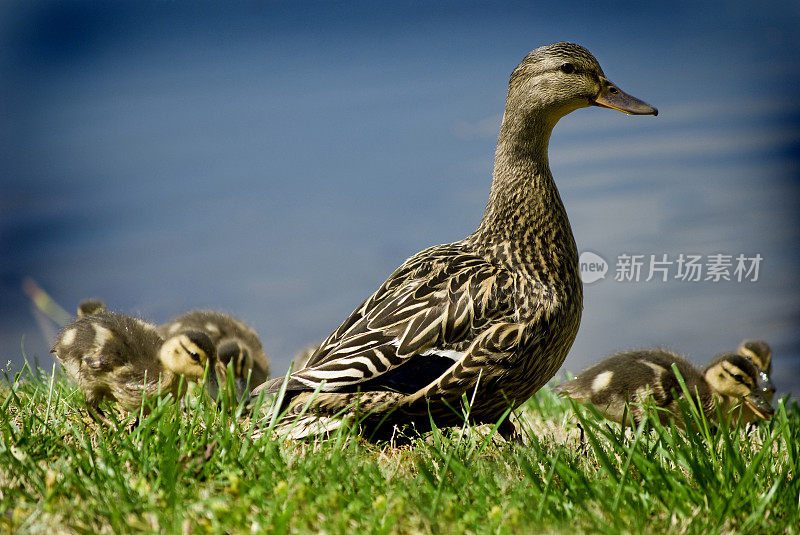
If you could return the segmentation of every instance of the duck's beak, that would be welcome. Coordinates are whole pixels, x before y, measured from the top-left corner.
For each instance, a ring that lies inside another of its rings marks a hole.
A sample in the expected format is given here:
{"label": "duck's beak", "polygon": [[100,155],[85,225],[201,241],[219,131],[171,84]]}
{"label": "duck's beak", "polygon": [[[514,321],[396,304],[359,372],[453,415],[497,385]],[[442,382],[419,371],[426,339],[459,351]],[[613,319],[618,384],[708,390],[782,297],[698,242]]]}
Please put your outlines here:
{"label": "duck's beak", "polygon": [[630,115],[658,115],[658,110],[654,107],[624,92],[606,78],[600,77],[601,88],[594,100],[590,100],[590,104],[603,107],[614,109]]}
{"label": "duck's beak", "polygon": [[764,398],[759,391],[754,391],[744,398],[745,405],[749,408],[758,416],[763,419],[768,419],[774,414],[774,408]]}

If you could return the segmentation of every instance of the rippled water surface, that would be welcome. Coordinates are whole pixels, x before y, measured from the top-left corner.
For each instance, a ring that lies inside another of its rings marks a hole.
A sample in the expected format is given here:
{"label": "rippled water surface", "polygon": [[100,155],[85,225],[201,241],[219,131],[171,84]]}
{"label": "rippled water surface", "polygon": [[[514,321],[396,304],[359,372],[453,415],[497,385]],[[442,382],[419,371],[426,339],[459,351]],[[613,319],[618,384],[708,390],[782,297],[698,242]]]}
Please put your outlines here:
{"label": "rippled water surface", "polygon": [[[111,307],[158,323],[193,307],[225,309],[256,327],[278,373],[284,372],[294,352],[326,336],[405,258],[426,246],[460,239],[476,227],[488,197],[493,153],[510,72],[529,49],[561,39],[582,43],[596,54],[610,80],[660,108],[659,117],[629,117],[607,109],[578,110],[558,124],[551,141],[550,160],[580,250],[593,252],[609,263],[606,278],[586,286],[583,325],[563,369],[574,372],[614,350],[661,344],[686,353],[698,364],[752,336],[766,339],[774,348],[775,381],[782,393],[800,392],[799,174],[800,162],[800,69],[797,7],[789,5],[756,15],[742,3],[710,4],[706,13],[678,5],[619,15],[586,9],[476,6],[398,7],[378,12],[368,4],[308,4],[301,10],[282,3],[237,10],[206,3],[191,9],[172,4],[19,3],[0,7],[0,102],[4,126],[0,135],[0,356],[18,366],[24,352],[49,370],[53,324],[33,309],[21,286],[29,276],[71,311],[83,297],[103,297]],[[677,264],[665,264],[667,282],[658,273],[648,282],[650,254],[661,260],[686,255],[699,255],[706,271],[713,255],[732,255],[731,281],[680,281]],[[620,255],[644,255],[640,281],[615,281]],[[762,257],[757,280],[735,281],[735,256]]]}

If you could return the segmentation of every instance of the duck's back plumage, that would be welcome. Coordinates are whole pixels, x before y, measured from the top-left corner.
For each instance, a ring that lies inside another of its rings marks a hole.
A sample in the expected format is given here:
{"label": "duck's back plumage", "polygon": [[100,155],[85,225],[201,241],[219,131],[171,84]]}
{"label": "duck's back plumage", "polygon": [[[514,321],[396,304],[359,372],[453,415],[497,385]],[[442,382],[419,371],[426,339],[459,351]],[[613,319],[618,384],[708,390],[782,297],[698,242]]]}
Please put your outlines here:
{"label": "duck's back plumage", "polygon": [[[437,377],[458,360],[476,334],[493,322],[511,318],[514,313],[514,277],[510,272],[471,252],[466,244],[448,244],[429,248],[409,259],[330,336],[309,359],[306,369],[294,374],[288,387],[314,388],[323,380],[327,380],[323,391],[351,391],[358,387],[371,386],[410,393],[428,384],[427,377],[433,373]],[[430,366],[437,371],[425,370],[417,379],[411,370],[403,371],[408,366],[420,370]],[[392,389],[393,381],[407,386]],[[346,370],[348,375],[334,373]]]}
{"label": "duck's back plumage", "polygon": [[[375,433],[374,424],[384,419],[389,411],[421,431],[429,427],[428,409],[439,425],[454,425],[463,420],[451,407],[458,407],[463,393],[476,400],[470,414],[476,422],[494,422],[509,406],[515,407],[541,386],[557,370],[577,329],[580,309],[578,304],[566,324],[564,336],[543,344],[551,319],[554,323],[562,316],[553,307],[545,314],[546,299],[539,303],[530,303],[524,294],[517,293],[517,274],[480,254],[473,244],[466,240],[428,248],[409,259],[385,281],[377,291],[360,305],[349,317],[310,357],[306,367],[292,374],[286,385],[287,397],[295,402],[289,416],[300,412],[309,392],[321,389],[314,402],[317,408],[332,407],[341,410],[351,403],[359,403],[361,415],[373,412],[362,424]],[[534,310],[535,323],[520,323],[520,310]],[[284,378],[276,378],[266,384],[266,390],[273,393],[280,389]],[[550,359],[539,358],[527,363],[519,362],[524,357],[548,354]],[[339,427],[335,420],[323,419],[328,429]],[[447,403],[429,403],[433,399]]]}

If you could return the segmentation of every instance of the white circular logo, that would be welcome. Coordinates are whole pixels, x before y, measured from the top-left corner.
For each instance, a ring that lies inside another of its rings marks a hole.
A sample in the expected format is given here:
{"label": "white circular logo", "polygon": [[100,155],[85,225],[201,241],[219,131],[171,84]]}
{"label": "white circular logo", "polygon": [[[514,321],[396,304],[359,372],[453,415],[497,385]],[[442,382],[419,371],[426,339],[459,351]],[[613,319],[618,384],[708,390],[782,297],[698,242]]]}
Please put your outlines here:
{"label": "white circular logo", "polygon": [[581,279],[584,284],[590,284],[599,280],[604,279],[608,269],[608,264],[602,257],[592,252],[586,251],[581,253],[579,259],[579,266]]}

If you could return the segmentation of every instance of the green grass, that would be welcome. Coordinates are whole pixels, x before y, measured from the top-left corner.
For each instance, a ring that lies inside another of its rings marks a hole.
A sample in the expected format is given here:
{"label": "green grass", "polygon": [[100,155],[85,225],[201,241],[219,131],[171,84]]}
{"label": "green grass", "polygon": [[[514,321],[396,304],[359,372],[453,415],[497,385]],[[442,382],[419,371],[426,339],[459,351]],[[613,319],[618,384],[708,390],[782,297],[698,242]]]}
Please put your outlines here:
{"label": "green grass", "polygon": [[[453,533],[605,532],[612,533],[797,533],[800,522],[800,409],[796,403],[778,402],[774,419],[752,431],[722,428],[718,431],[687,432],[659,425],[654,417],[644,428],[624,433],[581,407],[575,415],[570,404],[543,388],[522,410],[517,421],[530,437],[527,447],[514,447],[493,436],[488,427],[431,433],[402,448],[370,444],[345,431],[325,440],[285,443],[266,436],[254,441],[249,438],[249,420],[237,418],[234,409],[218,408],[203,396],[191,397],[185,407],[164,401],[133,431],[104,429],[87,420],[81,395],[62,375],[33,374],[28,370],[0,384],[0,530],[11,532],[202,532]],[[585,443],[579,443],[578,420],[585,431]],[[687,408],[685,418],[698,418]]]}

